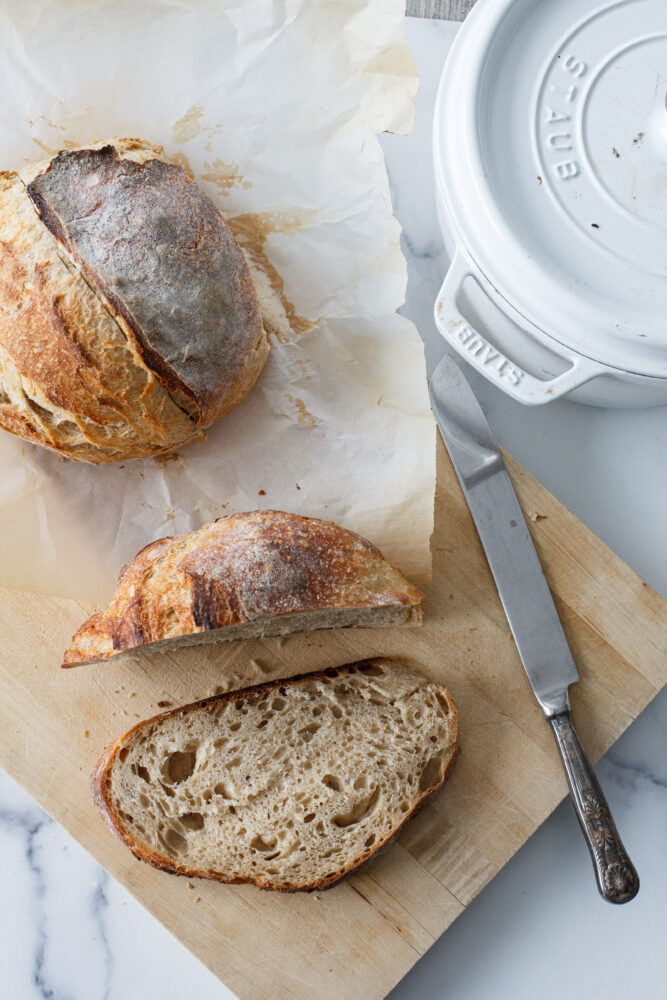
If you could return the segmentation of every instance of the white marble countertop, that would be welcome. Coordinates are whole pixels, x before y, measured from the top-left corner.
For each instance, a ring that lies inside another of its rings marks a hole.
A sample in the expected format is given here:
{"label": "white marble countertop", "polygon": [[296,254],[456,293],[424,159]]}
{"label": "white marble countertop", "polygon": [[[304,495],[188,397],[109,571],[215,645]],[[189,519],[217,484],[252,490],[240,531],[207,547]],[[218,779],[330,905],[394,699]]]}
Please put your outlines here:
{"label": "white marble countertop", "polygon": [[[667,697],[663,691],[611,750],[597,768],[622,835],[643,880],[639,897],[625,908],[610,907],[597,896],[588,856],[569,803],[564,802],[391,994],[392,1000],[556,1000],[565,995],[577,1000],[658,997],[664,976],[663,903],[667,890],[664,841],[667,770],[663,750]],[[216,1000],[233,996],[9,778],[0,774],[0,843],[3,861],[3,887],[0,920],[0,994],[12,1000],[181,1000],[185,996]],[[526,410],[475,376],[471,377],[499,441],[659,592],[667,596],[667,571],[664,505],[667,494],[667,410],[609,411],[559,401],[537,410]],[[416,323],[426,343],[429,371],[444,350],[431,318],[432,304],[447,264],[436,219],[431,172],[430,127],[434,93],[442,63],[458,26],[445,22],[409,20],[408,37],[421,78],[417,123],[411,137],[383,137],[396,211],[402,224],[410,277],[405,312]]]}

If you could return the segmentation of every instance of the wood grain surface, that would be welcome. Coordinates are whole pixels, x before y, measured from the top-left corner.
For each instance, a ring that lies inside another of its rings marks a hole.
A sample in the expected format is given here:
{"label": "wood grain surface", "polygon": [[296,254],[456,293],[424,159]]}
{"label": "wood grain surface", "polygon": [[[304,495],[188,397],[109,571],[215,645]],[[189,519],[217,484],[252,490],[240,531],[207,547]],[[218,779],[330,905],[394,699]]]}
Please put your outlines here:
{"label": "wood grain surface", "polygon": [[477,0],[406,0],[406,15],[425,18],[433,18],[456,21],[463,21],[474,5]]}
{"label": "wood grain surface", "polygon": [[[124,656],[102,665],[61,670],[58,663],[72,633],[92,609],[86,604],[0,589],[0,764],[242,1000],[371,1000],[384,996],[538,827],[567,792],[553,737],[530,691],[479,542],[446,453],[439,447],[433,573],[422,629],[343,631],[187,649],[180,652]],[[87,779],[102,747],[141,718],[157,713],[159,702],[185,703],[225,688],[344,662],[375,654],[402,655],[448,686],[458,706],[462,751],[450,779],[386,852],[347,882],[321,894],[281,895],[203,882],[190,889],[186,881],[157,871],[135,860],[111,835],[93,809]],[[595,760],[613,743],[665,682],[666,603],[518,465],[507,460],[524,510],[542,517],[529,523],[582,677],[573,690],[574,717],[586,749]],[[571,851],[586,851],[582,840],[573,836]]]}

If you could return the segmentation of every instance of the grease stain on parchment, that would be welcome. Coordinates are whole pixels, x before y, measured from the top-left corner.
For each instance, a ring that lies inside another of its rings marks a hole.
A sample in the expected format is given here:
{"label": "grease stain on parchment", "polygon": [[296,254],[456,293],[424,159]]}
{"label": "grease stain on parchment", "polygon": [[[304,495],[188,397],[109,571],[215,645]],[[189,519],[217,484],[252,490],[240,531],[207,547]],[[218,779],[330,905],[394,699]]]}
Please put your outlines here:
{"label": "grease stain on parchment", "polygon": [[286,399],[293,404],[297,414],[279,412],[276,415],[296,424],[303,427],[315,427],[319,426],[319,422],[315,416],[308,410],[303,400],[288,393]]}
{"label": "grease stain on parchment", "polygon": [[[294,305],[287,297],[283,278],[272,263],[265,250],[265,242],[269,235],[279,233],[289,236],[314,224],[318,212],[304,209],[277,209],[270,212],[242,214],[225,219],[237,241],[247,255],[260,300],[265,327],[270,334],[274,334],[281,343],[289,343],[293,338],[302,336],[314,329],[319,324],[319,319],[313,321],[298,314]],[[263,292],[263,284],[269,285],[267,290],[279,308],[272,308]]]}
{"label": "grease stain on parchment", "polygon": [[184,115],[172,125],[172,138],[175,143],[180,144],[187,142],[197,137],[202,130],[203,126],[201,120],[204,109],[202,105],[194,105],[188,109]]}
{"label": "grease stain on parchment", "polygon": [[38,138],[33,137],[32,140],[37,146],[45,152],[51,157],[58,154],[59,150],[58,149],[51,147]]}
{"label": "grease stain on parchment", "polygon": [[305,359],[295,359],[295,363],[299,366],[301,374],[301,378],[306,379],[311,379],[315,376],[313,370],[308,366],[312,364],[310,357]]}
{"label": "grease stain on parchment", "polygon": [[205,170],[201,175],[203,180],[211,182],[217,187],[221,194],[226,195],[235,187],[240,187],[247,190],[252,187],[252,182],[246,180],[239,171],[239,165],[236,163],[226,163],[217,157],[212,164],[206,160],[204,164]]}
{"label": "grease stain on parchment", "polygon": [[[43,121],[49,128],[56,130],[66,131],[66,126],[53,122],[48,118],[44,115],[38,115],[36,121]],[[35,126],[35,120],[28,118],[25,119],[31,129]]]}
{"label": "grease stain on parchment", "polygon": [[319,422],[307,408],[303,400],[297,397],[295,398],[288,394],[289,399],[294,402],[298,412],[297,423],[301,426],[309,426],[311,427],[318,426]]}
{"label": "grease stain on parchment", "polygon": [[187,460],[178,452],[172,451],[166,453],[153,456],[153,461],[157,466],[162,468],[173,462],[179,462],[183,467],[187,467]]}

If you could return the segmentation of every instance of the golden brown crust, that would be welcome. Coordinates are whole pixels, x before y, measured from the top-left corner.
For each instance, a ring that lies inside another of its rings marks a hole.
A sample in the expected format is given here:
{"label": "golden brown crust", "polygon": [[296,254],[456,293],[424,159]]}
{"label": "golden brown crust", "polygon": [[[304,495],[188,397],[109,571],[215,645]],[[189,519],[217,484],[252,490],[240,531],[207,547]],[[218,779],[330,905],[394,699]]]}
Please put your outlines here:
{"label": "golden brown crust", "polygon": [[122,571],[113,600],[104,613],[93,616],[77,631],[64,658],[63,667],[106,658],[129,648],[302,612],[349,608],[369,608],[392,605],[415,608],[415,621],[420,622],[421,593],[384,559],[380,551],[365,539],[330,522],[279,511],[270,510],[229,515],[186,535],[162,539],[143,549]]}
{"label": "golden brown crust", "polygon": [[[0,427],[74,460],[101,463],[160,454],[202,435],[203,429],[239,404],[257,379],[269,349],[245,258],[215,207],[180,167],[164,162],[162,150],[135,139],[65,153],[16,174],[0,173]],[[78,251],[84,241],[73,218],[79,209],[90,218],[88,233],[103,256],[125,246],[126,274],[120,273],[119,260],[110,258],[111,273]],[[113,183],[119,172],[131,182],[124,204],[113,202],[123,185]],[[91,208],[93,191],[110,210],[102,220]],[[117,239],[121,228],[125,237],[130,221],[137,229],[129,239]],[[178,298],[181,311],[176,318],[169,294]],[[169,222],[158,240],[155,231],[165,217]],[[92,184],[95,169],[107,183]],[[140,225],[142,210],[154,225]],[[193,317],[185,330],[183,317],[189,310]],[[125,295],[120,287],[125,280],[129,289]]]}
{"label": "golden brown crust", "polygon": [[[191,709],[228,702],[242,701],[251,696],[259,696],[278,689],[283,685],[304,683],[319,679],[343,676],[386,661],[388,657],[368,659],[308,674],[267,682],[237,691],[231,691],[159,714],[137,724],[107,747],[100,757],[91,777],[91,786],[94,804],[115,836],[127,846],[138,860],[143,861],[164,872],[190,878],[203,878],[229,884],[250,884],[262,889],[281,892],[320,891],[330,888],[354,872],[389,845],[409,820],[418,813],[430,796],[441,787],[452,768],[459,751],[458,743],[449,757],[444,761],[441,775],[434,785],[423,792],[397,826],[365,852],[357,862],[347,866],[332,876],[317,882],[276,886],[259,877],[229,877],[219,873],[204,872],[181,865],[165,855],[160,854],[141,844],[127,829],[111,804],[108,792],[109,781],[115,758],[129,738],[138,730],[166,718],[186,713]],[[458,733],[458,715],[455,704],[446,688],[438,684],[438,693],[447,704],[455,732]]]}
{"label": "golden brown crust", "polygon": [[57,243],[36,217],[18,175],[6,173],[0,180],[0,426],[72,459],[98,462],[160,453],[177,440],[184,442],[199,432],[151,373],[98,298],[85,282],[73,276],[59,255]]}

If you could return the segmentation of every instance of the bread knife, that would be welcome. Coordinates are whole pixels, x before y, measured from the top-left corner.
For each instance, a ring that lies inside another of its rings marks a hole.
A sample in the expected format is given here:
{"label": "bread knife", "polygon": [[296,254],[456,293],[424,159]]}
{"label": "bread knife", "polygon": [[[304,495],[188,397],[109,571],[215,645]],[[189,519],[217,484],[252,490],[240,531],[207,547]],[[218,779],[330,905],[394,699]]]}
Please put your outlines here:
{"label": "bread knife", "polygon": [[446,355],[434,371],[430,384],[430,396],[434,415],[461,485],[499,593],[522,663],[537,699],[552,728],[567,777],[574,807],[591,855],[599,891],[606,901],[618,904],[634,899],[639,889],[639,877],[621,841],[605,797],[573,726],[568,693],[569,685],[580,679],[526,522],[505,465],[478,400],[457,363]]}

